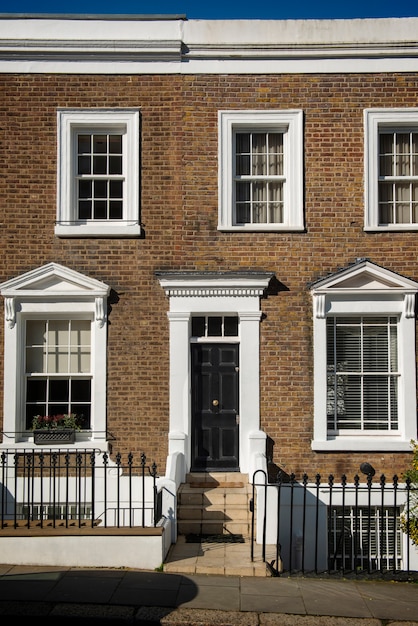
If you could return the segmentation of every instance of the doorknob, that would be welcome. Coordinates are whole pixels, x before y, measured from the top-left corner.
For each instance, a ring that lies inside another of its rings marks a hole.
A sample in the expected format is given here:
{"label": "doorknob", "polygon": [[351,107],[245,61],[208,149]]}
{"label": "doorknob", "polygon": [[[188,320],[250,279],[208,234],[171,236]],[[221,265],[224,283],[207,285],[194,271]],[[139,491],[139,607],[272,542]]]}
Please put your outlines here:
{"label": "doorknob", "polygon": [[215,399],[215,400],[212,401],[213,406],[215,406],[215,407],[219,405],[219,401]]}

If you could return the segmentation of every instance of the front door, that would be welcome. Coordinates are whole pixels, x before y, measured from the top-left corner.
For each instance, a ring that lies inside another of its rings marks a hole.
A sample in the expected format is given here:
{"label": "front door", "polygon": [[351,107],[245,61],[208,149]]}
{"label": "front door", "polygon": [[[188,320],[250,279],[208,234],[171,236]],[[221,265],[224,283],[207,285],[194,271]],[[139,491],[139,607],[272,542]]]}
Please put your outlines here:
{"label": "front door", "polygon": [[211,344],[200,343],[191,345],[192,369],[192,471],[239,471],[238,453],[239,449],[239,408],[238,404],[239,392],[239,344]]}

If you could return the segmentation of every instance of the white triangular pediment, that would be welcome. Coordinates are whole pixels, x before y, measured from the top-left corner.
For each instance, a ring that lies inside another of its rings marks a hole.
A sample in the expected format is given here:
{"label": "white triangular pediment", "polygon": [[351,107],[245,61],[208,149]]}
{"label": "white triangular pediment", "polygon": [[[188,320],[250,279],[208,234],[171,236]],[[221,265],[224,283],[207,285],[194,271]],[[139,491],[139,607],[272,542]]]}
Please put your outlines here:
{"label": "white triangular pediment", "polygon": [[109,288],[105,283],[88,277],[80,273],[58,264],[54,263],[49,264],[39,267],[20,276],[9,280],[0,285],[0,293],[6,297],[19,297],[52,295],[55,297],[61,297],[70,296],[75,297],[79,296],[104,297],[109,293]]}
{"label": "white triangular pediment", "polygon": [[312,290],[314,293],[323,292],[360,290],[365,291],[398,290],[403,291],[418,291],[418,283],[370,262],[371,261],[361,261],[318,282],[314,285]]}

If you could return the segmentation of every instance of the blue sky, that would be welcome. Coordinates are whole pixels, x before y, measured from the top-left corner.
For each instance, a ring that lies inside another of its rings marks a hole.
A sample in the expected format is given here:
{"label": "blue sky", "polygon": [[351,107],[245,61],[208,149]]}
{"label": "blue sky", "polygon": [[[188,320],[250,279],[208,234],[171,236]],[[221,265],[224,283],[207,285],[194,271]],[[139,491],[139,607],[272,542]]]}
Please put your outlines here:
{"label": "blue sky", "polygon": [[332,18],[336,19],[370,17],[407,17],[418,16],[418,0],[353,0],[346,2],[331,0],[313,2],[312,0],[297,0],[292,2],[280,0],[200,0],[200,2],[189,0],[147,0],[59,0],[0,0],[0,13],[99,14],[155,14],[185,15],[190,19],[289,19]]}

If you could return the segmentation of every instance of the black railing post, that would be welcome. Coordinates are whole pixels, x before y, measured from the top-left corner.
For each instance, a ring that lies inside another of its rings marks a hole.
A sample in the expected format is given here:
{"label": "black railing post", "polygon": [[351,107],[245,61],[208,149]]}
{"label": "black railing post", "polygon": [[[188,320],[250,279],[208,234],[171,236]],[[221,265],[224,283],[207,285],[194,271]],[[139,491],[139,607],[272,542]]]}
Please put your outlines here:
{"label": "black railing post", "polygon": [[7,468],[6,461],[7,457],[4,451],[0,454],[2,469],[2,479],[1,484],[2,482],[1,497],[1,527],[3,530],[5,523],[5,512],[7,500],[6,498],[7,490]]}
{"label": "black railing post", "polygon": [[342,491],[342,531],[341,529],[342,545],[341,553],[342,559],[342,573],[344,576],[345,568],[345,561],[346,557],[345,548],[345,504],[346,488],[347,480],[345,474],[343,474],[341,479]]}
{"label": "black railing post", "polygon": [[[39,461],[40,481],[40,521],[41,529],[43,526],[43,519],[44,497],[44,470],[45,460],[43,452],[41,452],[38,457]],[[34,503],[32,501],[32,511],[34,507]]]}
{"label": "black railing post", "polygon": [[70,456],[68,450],[64,457],[65,465],[65,527],[68,528],[69,516],[69,480],[70,460]]}
{"label": "black railing post", "polygon": [[14,502],[14,528],[18,527],[17,526],[17,517],[18,495],[18,480],[19,460],[20,455],[17,452],[14,456],[14,495],[15,493]]}
{"label": "black railing post", "polygon": [[410,569],[410,512],[410,506],[411,484],[411,480],[408,476],[405,481],[406,485],[407,507],[406,525],[408,542],[407,540],[407,571],[409,575]]}
{"label": "black railing post", "polygon": [[132,519],[132,513],[133,515],[132,506],[132,471],[133,455],[131,451],[128,455],[128,475],[129,485],[128,489],[129,493],[129,526],[131,527],[133,526]]}
{"label": "black railing post", "polygon": [[[34,457],[32,453],[32,455],[24,455],[23,460],[23,468],[24,466],[23,479],[26,484],[27,482],[27,490],[25,490],[25,484],[23,487],[24,493],[26,493],[28,514],[28,529],[30,525],[29,520],[33,521],[33,504],[34,482],[34,473],[31,469],[33,464],[32,462]],[[25,504],[25,500],[23,498],[23,505]]]}
{"label": "black railing post", "polygon": [[331,565],[330,544],[329,535],[331,534],[332,540],[333,538],[332,544],[334,548],[335,538],[333,531],[332,518],[332,493],[334,477],[331,473],[328,480],[329,490],[329,505],[328,516],[329,520],[328,525],[328,573],[332,572],[331,571]]}
{"label": "black railing post", "polygon": [[116,456],[116,464],[118,469],[117,476],[117,526],[119,529],[120,525],[120,479],[121,455],[119,452]]}
{"label": "black railing post", "polygon": [[367,509],[368,513],[367,532],[367,539],[368,561],[368,573],[371,574],[371,497],[373,474],[368,474],[367,478],[368,498],[368,505]]}
{"label": "black railing post", "polygon": [[301,564],[302,574],[305,570],[305,544],[306,522],[306,492],[307,488],[308,478],[307,474],[305,473],[302,480],[303,486],[303,510],[302,533],[302,560]]}
{"label": "black railing post", "polygon": [[104,508],[104,527],[107,527],[107,470],[108,462],[109,458],[107,452],[104,452],[102,458],[104,475],[103,478],[104,492],[103,496]]}
{"label": "black railing post", "polygon": [[282,472],[280,471],[277,477],[278,486],[277,489],[277,513],[276,536],[276,561],[277,569],[279,566],[279,559],[281,559],[281,552],[280,529],[281,503],[282,487]]}
{"label": "black railing post", "polygon": [[77,490],[76,503],[78,514],[78,523],[79,529],[81,526],[81,514],[82,492],[82,486],[81,479],[82,475],[81,468],[82,460],[82,456],[79,451],[76,455],[76,480]]}
{"label": "black railing post", "polygon": [[385,520],[384,509],[384,500],[385,480],[385,475],[382,474],[380,478],[381,496],[380,519],[380,573],[382,574],[384,569],[383,564],[383,556],[385,552],[384,547],[384,540],[385,536],[384,529]]}
{"label": "black railing post", "polygon": [[91,527],[94,527],[95,517],[95,507],[96,489],[96,485],[95,480],[96,482],[95,467],[95,453],[93,450],[90,454],[90,460],[91,482]]}
{"label": "black railing post", "polygon": [[398,544],[397,540],[398,532],[398,527],[397,504],[397,498],[398,480],[398,476],[394,474],[393,481],[393,541],[394,548],[393,561],[393,572],[395,572],[397,568],[397,554]]}
{"label": "black railing post", "polygon": [[141,456],[141,461],[142,483],[142,527],[146,526],[145,525],[145,469],[146,457],[144,453],[142,453]]}
{"label": "black railing post", "polygon": [[53,527],[56,528],[56,487],[57,473],[56,469],[57,463],[57,453],[55,452],[51,454],[52,476],[52,492],[53,496],[52,500],[53,512]]}
{"label": "black railing post", "polygon": [[153,479],[153,526],[156,527],[157,523],[159,520],[158,501],[158,497],[156,484],[157,470],[157,466],[155,462],[154,462],[151,469],[151,475]]}
{"label": "black railing post", "polygon": [[354,570],[356,574],[358,573],[359,553],[359,507],[358,503],[359,493],[359,483],[360,479],[357,473],[354,478],[355,493],[354,516],[354,522],[353,526],[354,538],[353,547],[354,553],[353,564]]}
{"label": "black railing post", "polygon": [[318,573],[318,544],[319,540],[318,536],[319,530],[319,493],[321,477],[318,472],[316,475],[316,500],[315,523],[315,573]]}
{"label": "black railing post", "polygon": [[295,478],[295,474],[292,472],[290,475],[290,488],[291,492],[290,497],[290,536],[289,557],[290,561],[289,562],[289,571],[292,572],[293,556],[293,514],[294,492]]}

